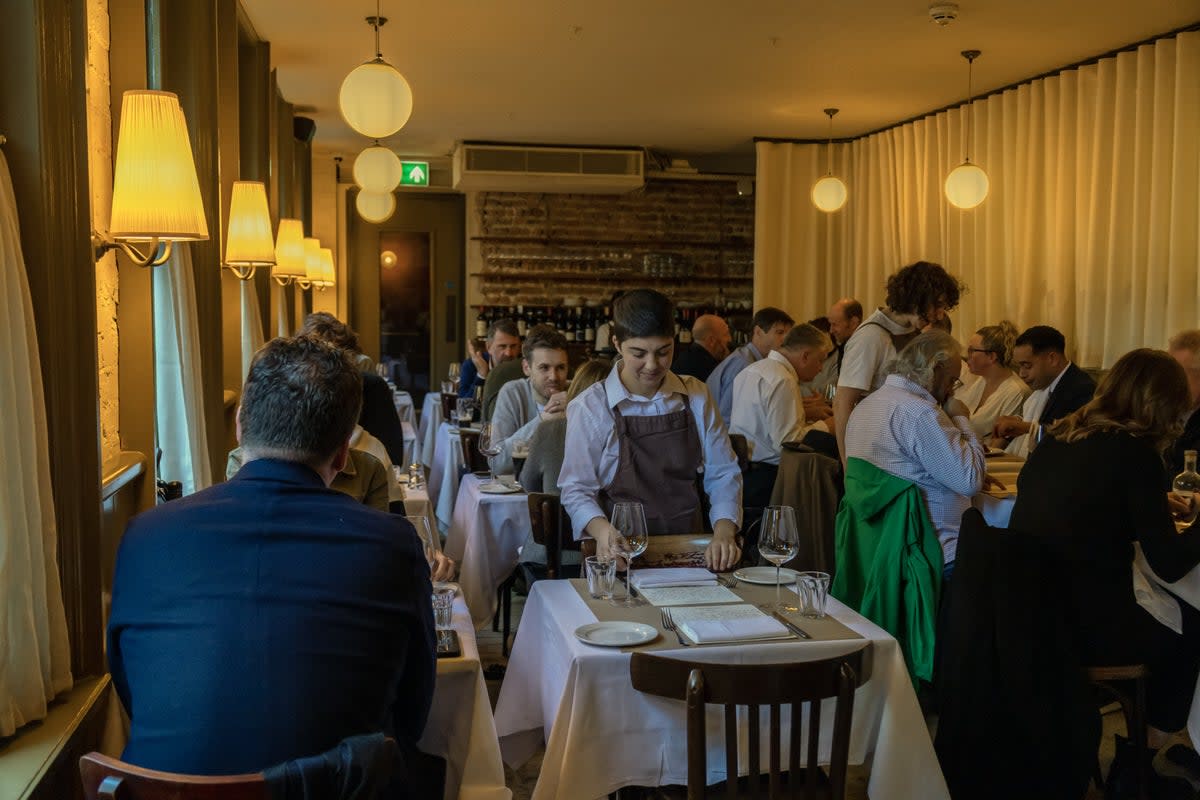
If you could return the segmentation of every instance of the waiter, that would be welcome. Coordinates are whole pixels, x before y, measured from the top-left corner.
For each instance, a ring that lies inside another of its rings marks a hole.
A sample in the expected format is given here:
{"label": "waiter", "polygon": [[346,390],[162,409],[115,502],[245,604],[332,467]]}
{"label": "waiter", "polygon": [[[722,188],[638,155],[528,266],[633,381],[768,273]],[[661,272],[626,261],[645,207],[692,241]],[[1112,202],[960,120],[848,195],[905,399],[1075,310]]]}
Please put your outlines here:
{"label": "waiter", "polygon": [[674,349],[674,310],[670,299],[654,290],[631,290],[614,303],[611,336],[619,357],[605,380],[590,387],[568,404],[565,455],[559,479],[562,503],[570,515],[577,538],[585,534],[595,539],[599,557],[615,556],[617,533],[606,520],[613,503],[629,500],[643,504],[649,535],[694,534],[704,529],[698,476],[709,499],[713,538],[705,553],[706,564],[715,571],[734,568],[741,554],[735,538],[741,522],[742,477],[723,422],[704,382],[669,371]]}

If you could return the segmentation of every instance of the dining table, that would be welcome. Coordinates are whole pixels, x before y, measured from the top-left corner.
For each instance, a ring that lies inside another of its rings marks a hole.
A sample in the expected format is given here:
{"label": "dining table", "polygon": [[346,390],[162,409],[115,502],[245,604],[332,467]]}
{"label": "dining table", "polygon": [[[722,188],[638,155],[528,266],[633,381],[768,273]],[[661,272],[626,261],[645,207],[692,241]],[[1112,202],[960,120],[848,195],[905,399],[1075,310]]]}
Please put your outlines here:
{"label": "dining table", "polygon": [[[629,669],[632,647],[598,647],[578,639],[576,632],[610,613],[584,601],[585,585],[577,579],[536,581],[527,598],[495,712],[501,750],[506,763],[517,768],[545,742],[545,754],[532,798],[538,800],[601,798],[622,787],[686,784],[687,776],[685,703],[642,694],[633,689]],[[655,649],[655,654],[716,663],[740,664],[806,661],[838,656],[869,645],[867,676],[854,695],[849,763],[870,765],[868,792],[872,800],[941,799],[950,797],[898,642],[885,631],[830,596],[827,609],[831,619],[850,634],[850,638],[745,642],[686,647],[655,623],[656,638],[643,646]],[[709,707],[708,783],[724,780],[724,748],[719,708]],[[821,760],[827,760],[832,719],[832,700],[822,714]],[[760,597],[774,598],[774,587],[756,587]],[[747,726],[745,715],[740,715],[739,728]]]}
{"label": "dining table", "polygon": [[414,423],[415,417],[415,410],[413,398],[408,391],[393,388],[392,392],[393,398],[393,403],[399,418],[402,422]]}
{"label": "dining table", "polygon": [[447,765],[444,800],[509,800],[513,794],[505,785],[505,777],[490,700],[485,682],[474,629],[466,603],[460,591],[454,601],[451,626],[459,638],[461,653],[458,657],[438,659],[436,684],[430,713],[418,747],[421,751],[446,759]]}
{"label": "dining table", "polygon": [[460,569],[459,581],[475,627],[480,629],[491,621],[497,608],[497,591],[518,565],[521,549],[532,533],[528,508],[528,495],[522,490],[493,493],[483,490],[489,479],[467,474],[461,479],[444,548],[446,555],[458,562]]}
{"label": "dining table", "polygon": [[403,464],[399,465],[406,469],[410,465],[415,462],[417,437],[416,431],[411,421],[407,421],[401,420],[402,434]]}
{"label": "dining table", "polygon": [[432,468],[438,430],[443,421],[441,398],[440,392],[430,392],[425,395],[417,431],[418,452],[420,461],[427,469]]}

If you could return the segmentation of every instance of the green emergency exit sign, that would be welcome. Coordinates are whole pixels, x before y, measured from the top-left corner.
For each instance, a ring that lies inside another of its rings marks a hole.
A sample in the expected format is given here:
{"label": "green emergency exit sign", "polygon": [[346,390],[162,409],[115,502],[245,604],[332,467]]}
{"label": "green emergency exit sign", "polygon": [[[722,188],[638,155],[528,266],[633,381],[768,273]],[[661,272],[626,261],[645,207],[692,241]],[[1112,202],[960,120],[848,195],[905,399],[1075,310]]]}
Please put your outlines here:
{"label": "green emergency exit sign", "polygon": [[428,162],[411,162],[405,161],[400,163],[402,164],[402,172],[400,185],[405,186],[429,186],[429,166]]}

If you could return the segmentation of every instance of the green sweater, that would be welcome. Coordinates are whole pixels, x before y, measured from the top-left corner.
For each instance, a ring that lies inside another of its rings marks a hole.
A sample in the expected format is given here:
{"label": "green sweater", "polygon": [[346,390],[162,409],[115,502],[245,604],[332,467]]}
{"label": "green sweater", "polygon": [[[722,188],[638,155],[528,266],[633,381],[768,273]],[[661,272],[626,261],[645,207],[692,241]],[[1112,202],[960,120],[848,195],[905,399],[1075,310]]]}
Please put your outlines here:
{"label": "green sweater", "polygon": [[932,680],[936,624],[944,554],[918,486],[890,474],[862,459],[848,458],[845,482],[845,494],[836,518],[836,574],[831,591],[834,596],[893,635],[899,641],[911,679]]}

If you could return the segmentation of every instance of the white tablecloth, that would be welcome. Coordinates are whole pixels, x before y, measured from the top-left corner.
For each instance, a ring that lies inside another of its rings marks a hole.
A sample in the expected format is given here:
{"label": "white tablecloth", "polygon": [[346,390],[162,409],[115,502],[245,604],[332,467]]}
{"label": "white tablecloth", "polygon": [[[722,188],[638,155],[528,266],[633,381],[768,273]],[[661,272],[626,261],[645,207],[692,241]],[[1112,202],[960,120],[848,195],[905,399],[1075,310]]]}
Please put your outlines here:
{"label": "white tablecloth", "polygon": [[410,393],[406,391],[393,389],[393,401],[398,415],[401,421],[411,423],[414,421],[415,413],[414,405],[412,397]]}
{"label": "white tablecloth", "polygon": [[428,493],[425,487],[415,489],[405,486],[404,488],[405,496],[403,500],[406,516],[423,516],[428,520],[431,532],[435,533],[434,542],[440,549],[442,547],[441,536],[437,534],[437,527]]}
{"label": "white tablecloth", "polygon": [[415,462],[417,434],[411,422],[402,420],[401,423],[402,428],[403,452],[403,456],[404,462],[401,466],[403,470],[407,471],[408,466]]}
{"label": "white tablecloth", "polygon": [[428,468],[432,468],[433,464],[437,432],[443,420],[440,393],[436,392],[431,392],[426,394],[424,401],[418,428],[418,437],[421,463]]}
{"label": "white tablecloth", "polygon": [[[686,728],[684,703],[639,694],[631,686],[628,652],[585,645],[573,636],[574,629],[596,620],[568,581],[540,581],[533,586],[525,606],[496,711],[496,722],[505,761],[517,766],[529,758],[546,735],[546,751],[533,800],[599,798],[625,785],[686,784]],[[856,692],[851,738],[850,762],[872,765],[868,791],[872,800],[949,798],[948,792],[896,639],[830,597],[831,615],[873,642],[872,678]],[[689,659],[729,663],[761,663],[824,658],[852,651],[861,641],[805,642],[694,648],[665,651]],[[720,708],[710,707],[709,782],[724,780],[724,737],[712,733],[722,729]],[[833,705],[823,712],[822,758],[827,758]],[[768,736],[762,736],[765,763]]]}
{"label": "white tablecloth", "polygon": [[523,492],[499,495],[482,493],[479,487],[486,481],[473,475],[462,477],[445,546],[445,553],[460,564],[460,584],[476,628],[481,628],[491,622],[497,606],[496,591],[518,565],[520,549],[532,533],[527,504],[529,496]]}
{"label": "white tablecloth", "polygon": [[458,428],[447,423],[441,423],[437,429],[433,463],[430,469],[428,480],[429,495],[434,504],[435,515],[440,531],[445,535],[451,524],[455,499],[458,491],[460,469],[463,463],[461,444],[458,434]]}
{"label": "white tablecloth", "polygon": [[461,594],[455,599],[452,624],[462,643],[462,657],[438,659],[436,686],[431,710],[424,733],[418,744],[421,751],[447,758],[445,800],[509,800],[511,793],[505,786],[505,779],[490,702],[483,676],[475,636],[466,605]]}

